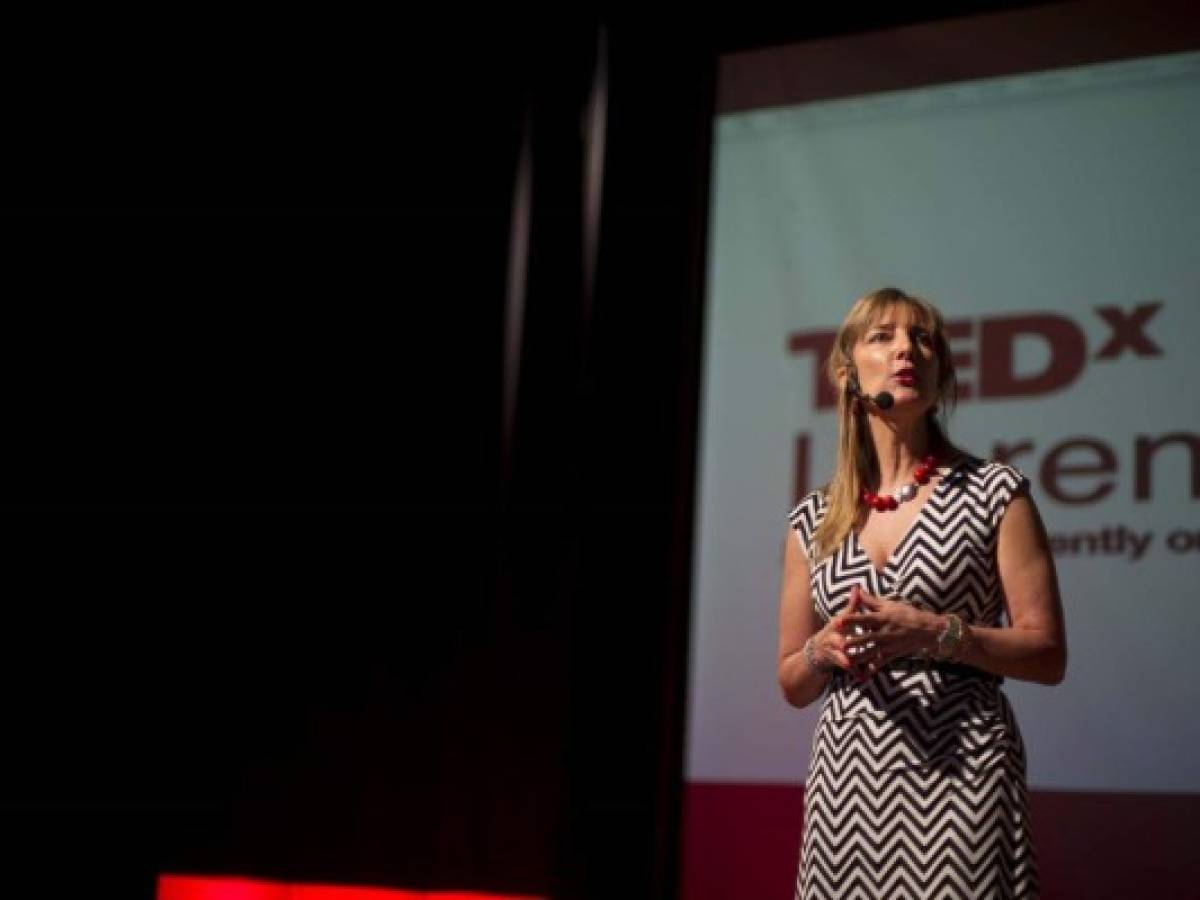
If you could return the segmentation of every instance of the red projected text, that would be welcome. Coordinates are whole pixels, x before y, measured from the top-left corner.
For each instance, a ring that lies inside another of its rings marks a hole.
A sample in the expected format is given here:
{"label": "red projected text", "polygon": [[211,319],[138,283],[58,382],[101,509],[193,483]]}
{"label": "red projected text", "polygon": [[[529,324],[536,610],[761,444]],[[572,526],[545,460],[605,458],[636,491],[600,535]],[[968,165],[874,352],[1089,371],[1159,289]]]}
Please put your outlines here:
{"label": "red projected text", "polygon": [[[990,398],[1007,399],[1042,395],[1065,389],[1078,379],[1088,364],[1085,332],[1073,319],[1054,313],[1033,313],[1021,315],[947,321],[944,329],[952,345],[954,365],[959,375],[959,401]],[[1148,323],[1163,305],[1159,300],[1140,304],[1128,312],[1117,307],[1099,306],[1093,310],[1108,329],[1108,338],[1092,358],[1092,362],[1111,361],[1129,353],[1137,357],[1161,357],[1162,349],[1144,332]],[[836,336],[833,330],[794,332],[788,338],[788,352],[795,354],[810,353],[813,367],[814,405],[819,411],[836,406],[837,394],[822,372]],[[1049,359],[1040,372],[1016,373],[1014,348],[1020,339],[1041,341]],[[961,346],[979,336],[976,345]],[[972,372],[977,378],[977,383],[966,380]]]}

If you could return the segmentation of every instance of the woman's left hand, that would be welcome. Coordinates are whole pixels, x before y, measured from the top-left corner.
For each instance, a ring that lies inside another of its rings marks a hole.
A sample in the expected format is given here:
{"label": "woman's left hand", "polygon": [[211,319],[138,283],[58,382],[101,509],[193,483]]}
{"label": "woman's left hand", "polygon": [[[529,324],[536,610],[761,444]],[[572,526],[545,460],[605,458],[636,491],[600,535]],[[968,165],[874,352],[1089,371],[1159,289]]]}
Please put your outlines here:
{"label": "woman's left hand", "polygon": [[892,660],[924,651],[933,652],[942,624],[941,617],[919,609],[903,599],[891,599],[873,596],[856,584],[851,590],[850,608],[862,609],[844,616],[844,631],[852,635],[856,626],[866,629],[866,633],[849,637],[846,642],[847,650],[874,645],[872,649],[866,650],[864,660],[858,667],[860,681],[866,681]]}

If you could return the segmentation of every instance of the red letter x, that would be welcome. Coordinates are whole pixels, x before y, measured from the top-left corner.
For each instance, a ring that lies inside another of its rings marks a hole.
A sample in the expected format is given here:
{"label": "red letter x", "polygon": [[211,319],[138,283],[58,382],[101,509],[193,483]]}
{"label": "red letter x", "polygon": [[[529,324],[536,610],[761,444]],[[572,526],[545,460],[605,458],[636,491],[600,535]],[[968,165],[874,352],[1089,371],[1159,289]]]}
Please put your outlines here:
{"label": "red letter x", "polygon": [[1108,342],[1096,353],[1096,359],[1106,359],[1115,358],[1127,347],[1139,356],[1162,356],[1161,348],[1145,336],[1143,329],[1146,323],[1163,304],[1159,301],[1139,305],[1131,314],[1127,314],[1117,307],[1097,307],[1096,312],[1111,326],[1112,332]]}

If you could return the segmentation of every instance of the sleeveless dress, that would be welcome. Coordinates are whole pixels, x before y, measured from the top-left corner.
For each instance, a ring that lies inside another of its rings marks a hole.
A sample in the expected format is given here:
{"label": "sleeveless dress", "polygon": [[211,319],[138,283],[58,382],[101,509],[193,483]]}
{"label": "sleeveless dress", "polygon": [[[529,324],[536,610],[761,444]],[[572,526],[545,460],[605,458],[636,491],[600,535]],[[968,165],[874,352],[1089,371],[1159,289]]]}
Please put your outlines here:
{"label": "sleeveless dress", "polygon": [[[895,660],[861,686],[837,670],[826,688],[814,736],[806,784],[803,832],[795,898],[888,898],[1026,898],[1038,896],[1036,860],[1030,839],[1023,739],[998,677],[967,666],[905,658]],[[1004,605],[995,558],[999,522],[1011,498],[1028,483],[1023,473],[1009,465],[963,457],[938,470],[942,475],[883,569],[876,570],[854,533],[810,572],[813,603],[824,621],[843,610],[855,583],[876,596],[896,595],[936,613],[956,612],[967,624],[1001,625]],[[811,492],[789,513],[789,520],[811,559],[811,539],[828,506],[820,491]]]}

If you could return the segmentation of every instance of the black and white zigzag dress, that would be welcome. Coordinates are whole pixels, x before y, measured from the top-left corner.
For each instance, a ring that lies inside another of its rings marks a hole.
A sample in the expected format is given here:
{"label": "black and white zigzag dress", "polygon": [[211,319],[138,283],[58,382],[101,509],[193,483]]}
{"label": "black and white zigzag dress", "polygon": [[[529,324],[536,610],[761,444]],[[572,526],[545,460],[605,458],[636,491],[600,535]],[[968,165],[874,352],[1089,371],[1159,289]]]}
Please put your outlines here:
{"label": "black and white zigzag dress", "polygon": [[[998,677],[970,667],[906,659],[896,660],[863,685],[837,672],[826,689],[815,734],[806,784],[804,826],[795,898],[887,898],[1024,898],[1037,896],[1036,860],[1030,839],[1023,739]],[[811,571],[812,597],[819,614],[826,620],[844,609],[853,584],[879,596],[897,595],[938,613],[955,612],[970,624],[1002,625],[1003,602],[995,560],[996,538],[1003,511],[1026,478],[1012,466],[965,456],[947,467],[881,572],[876,570],[854,533]],[[826,498],[814,490],[788,516],[806,551],[826,509]]]}

